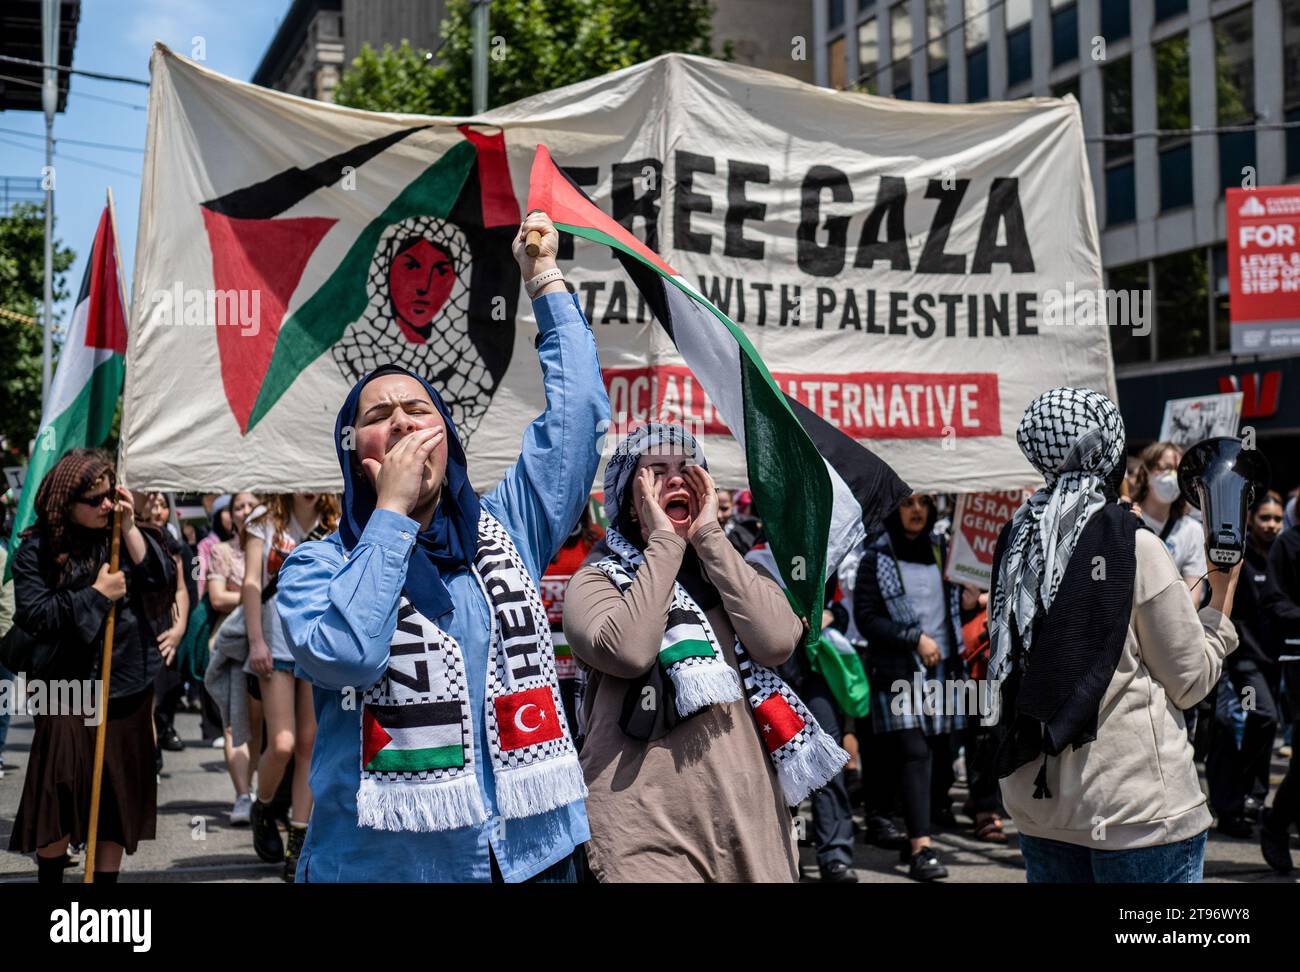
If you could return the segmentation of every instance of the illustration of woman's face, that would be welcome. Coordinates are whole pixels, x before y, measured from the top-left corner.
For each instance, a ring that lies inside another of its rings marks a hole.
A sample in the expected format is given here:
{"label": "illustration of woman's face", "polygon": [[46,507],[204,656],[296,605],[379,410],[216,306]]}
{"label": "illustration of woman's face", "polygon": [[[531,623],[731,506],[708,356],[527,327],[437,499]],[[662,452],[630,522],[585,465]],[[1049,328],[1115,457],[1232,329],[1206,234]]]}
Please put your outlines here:
{"label": "illustration of woman's face", "polygon": [[448,298],[456,279],[455,267],[447,253],[424,238],[409,238],[398,243],[395,255],[389,267],[389,293],[391,305],[404,335],[412,343],[425,343],[428,339],[431,322]]}

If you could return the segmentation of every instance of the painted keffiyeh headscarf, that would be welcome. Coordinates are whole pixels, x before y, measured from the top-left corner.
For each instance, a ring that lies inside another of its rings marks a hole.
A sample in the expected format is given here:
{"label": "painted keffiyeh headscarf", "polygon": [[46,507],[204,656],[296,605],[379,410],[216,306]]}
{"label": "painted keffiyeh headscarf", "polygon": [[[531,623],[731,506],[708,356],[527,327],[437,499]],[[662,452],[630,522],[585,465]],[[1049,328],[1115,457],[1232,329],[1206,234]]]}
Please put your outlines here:
{"label": "painted keffiyeh headscarf", "polygon": [[1045,484],[1015,513],[1005,555],[1002,559],[990,616],[991,655],[988,676],[998,687],[1010,673],[1012,642],[1010,633],[1014,625],[1026,656],[1031,651],[1034,622],[1050,609],[1084,527],[1106,504],[1104,485],[1124,457],[1125,431],[1118,407],[1105,396],[1092,390],[1061,387],[1043,393],[1029,405],[1017,430],[1017,441],[1026,458],[1044,476]]}
{"label": "painted keffiyeh headscarf", "polygon": [[[710,705],[739,701],[743,692],[758,725],[788,803],[793,807],[838,774],[850,757],[819,725],[809,710],[776,673],[753,662],[738,639],[733,646],[740,674],[729,666],[700,600],[706,592],[689,590],[680,577],[675,584],[657,661],[675,691],[677,715],[686,717]],[[630,485],[642,454],[683,452],[707,470],[707,463],[695,437],[679,426],[651,422],[628,435],[607,463],[604,485],[606,508],[611,521],[604,541],[612,554],[596,564],[622,592],[631,586],[635,572],[644,561],[639,545],[630,541],[623,531],[635,537],[638,525],[624,522]]]}

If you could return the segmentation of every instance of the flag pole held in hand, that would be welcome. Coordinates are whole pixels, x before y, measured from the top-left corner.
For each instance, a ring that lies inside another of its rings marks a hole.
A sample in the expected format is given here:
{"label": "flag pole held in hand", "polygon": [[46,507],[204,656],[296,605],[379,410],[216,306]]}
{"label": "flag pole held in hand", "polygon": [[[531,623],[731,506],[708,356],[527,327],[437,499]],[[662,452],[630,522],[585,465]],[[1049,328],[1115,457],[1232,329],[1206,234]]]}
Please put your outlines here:
{"label": "flag pole held in hand", "polygon": [[[118,601],[114,601],[106,622],[102,648],[99,698],[98,703],[102,708],[96,730],[89,823],[86,843],[84,883],[93,883],[96,852],[97,834],[108,723],[107,713],[112,657],[112,649]],[[121,508],[115,504],[112,526],[109,572],[116,572],[119,568],[121,529]]]}
{"label": "flag pole held in hand", "polygon": [[525,251],[528,256],[535,259],[539,254],[543,236],[541,232],[534,230],[527,233],[525,241]]}

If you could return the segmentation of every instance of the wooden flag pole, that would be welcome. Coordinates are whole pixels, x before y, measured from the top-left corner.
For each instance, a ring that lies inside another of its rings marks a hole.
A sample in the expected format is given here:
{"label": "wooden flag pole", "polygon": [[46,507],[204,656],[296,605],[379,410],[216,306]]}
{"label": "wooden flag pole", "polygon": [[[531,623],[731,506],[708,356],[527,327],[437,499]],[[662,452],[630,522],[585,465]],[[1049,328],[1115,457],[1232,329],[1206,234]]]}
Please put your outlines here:
{"label": "wooden flag pole", "polygon": [[538,231],[534,230],[527,233],[525,245],[525,251],[528,256],[534,258],[539,255],[542,238],[542,234]]}
{"label": "wooden flag pole", "polygon": [[[116,600],[111,609],[106,623],[101,656],[100,686],[98,703],[100,707],[99,720],[96,730],[89,823],[86,847],[84,883],[93,883],[99,813],[108,723],[108,700],[111,675],[112,652],[117,606]],[[110,572],[116,572],[119,568],[121,529],[121,512],[115,492],[109,567]]]}

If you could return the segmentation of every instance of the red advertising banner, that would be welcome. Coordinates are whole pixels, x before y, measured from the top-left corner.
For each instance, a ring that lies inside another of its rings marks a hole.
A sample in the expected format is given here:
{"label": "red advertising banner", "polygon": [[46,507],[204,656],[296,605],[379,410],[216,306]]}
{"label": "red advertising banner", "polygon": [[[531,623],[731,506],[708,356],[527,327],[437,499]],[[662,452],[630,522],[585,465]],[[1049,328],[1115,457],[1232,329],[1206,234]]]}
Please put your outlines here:
{"label": "red advertising banner", "polygon": [[1006,491],[961,494],[957,501],[945,574],[950,582],[968,584],[986,592],[990,587],[995,546],[1001,530],[1032,491],[1027,489]]}
{"label": "red advertising banner", "polygon": [[1232,354],[1300,349],[1300,185],[1226,190],[1228,274],[1229,280]]}

